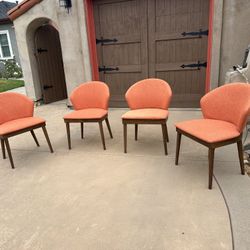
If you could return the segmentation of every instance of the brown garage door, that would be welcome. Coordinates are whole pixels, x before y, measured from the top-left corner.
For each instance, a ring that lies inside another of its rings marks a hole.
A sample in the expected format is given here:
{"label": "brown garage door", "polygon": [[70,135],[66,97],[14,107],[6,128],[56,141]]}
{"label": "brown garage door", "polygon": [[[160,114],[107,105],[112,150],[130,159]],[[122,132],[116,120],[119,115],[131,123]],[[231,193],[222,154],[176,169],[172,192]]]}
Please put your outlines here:
{"label": "brown garage door", "polygon": [[100,79],[109,84],[111,92],[111,106],[116,107],[121,107],[126,105],[124,95],[129,86],[138,80],[150,77],[155,77],[163,79],[170,83],[173,93],[172,107],[198,107],[200,98],[205,92],[208,23],[209,9],[209,0],[101,0],[96,0],[94,3],[94,10],[97,44],[97,49],[100,75]]}

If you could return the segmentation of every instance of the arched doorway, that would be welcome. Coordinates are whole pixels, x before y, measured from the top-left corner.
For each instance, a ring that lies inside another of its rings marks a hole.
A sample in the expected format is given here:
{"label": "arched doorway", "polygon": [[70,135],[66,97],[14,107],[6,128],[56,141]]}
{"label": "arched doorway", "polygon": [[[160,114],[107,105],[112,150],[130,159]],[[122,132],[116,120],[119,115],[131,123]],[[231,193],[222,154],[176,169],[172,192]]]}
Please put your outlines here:
{"label": "arched doorway", "polygon": [[46,24],[41,26],[36,30],[35,35],[35,54],[37,61],[39,80],[41,86],[42,98],[45,103],[49,103],[65,99],[67,98],[67,94],[65,77],[63,65],[62,54],[60,40],[58,31],[50,24]]}

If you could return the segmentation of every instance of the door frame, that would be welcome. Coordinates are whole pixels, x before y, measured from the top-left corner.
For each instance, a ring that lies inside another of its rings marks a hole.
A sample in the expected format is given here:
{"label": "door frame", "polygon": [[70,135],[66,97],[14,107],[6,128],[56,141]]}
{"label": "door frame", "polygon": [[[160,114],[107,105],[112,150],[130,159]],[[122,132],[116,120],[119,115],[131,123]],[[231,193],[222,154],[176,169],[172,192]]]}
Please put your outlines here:
{"label": "door frame", "polygon": [[[92,79],[95,80],[99,80],[98,63],[97,54],[96,43],[95,26],[94,22],[93,5],[93,1],[91,0],[83,0],[84,2],[86,17],[87,35],[89,48],[90,60],[92,72]],[[211,89],[211,67],[212,57],[213,37],[213,22],[215,10],[215,0],[208,0],[210,1],[209,6],[209,23],[208,27],[209,31],[208,38],[207,59],[206,77],[205,88],[205,93],[209,92]],[[218,46],[220,47],[220,43]]]}

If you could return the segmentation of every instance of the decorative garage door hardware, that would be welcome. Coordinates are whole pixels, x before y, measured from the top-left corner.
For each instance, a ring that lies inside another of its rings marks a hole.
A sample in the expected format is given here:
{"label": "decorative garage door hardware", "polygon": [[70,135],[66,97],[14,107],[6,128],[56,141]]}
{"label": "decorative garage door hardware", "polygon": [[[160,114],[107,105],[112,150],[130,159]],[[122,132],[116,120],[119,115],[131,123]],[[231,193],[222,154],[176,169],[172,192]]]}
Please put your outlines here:
{"label": "decorative garage door hardware", "polygon": [[99,67],[99,72],[103,72],[106,73],[108,71],[118,71],[119,69],[119,67],[115,67],[115,68],[103,66],[104,67]]}
{"label": "decorative garage door hardware", "polygon": [[48,50],[47,49],[39,48],[37,50],[38,53],[48,52]]}
{"label": "decorative garage door hardware", "polygon": [[116,38],[112,39],[104,39],[102,36],[101,39],[96,39],[96,44],[101,44],[101,45],[109,43],[113,43],[118,41]]}
{"label": "decorative garage door hardware", "polygon": [[207,62],[202,63],[199,61],[195,64],[183,64],[179,67],[184,68],[188,68],[186,67],[192,68],[196,68],[196,66],[199,71],[200,69],[200,67],[207,67]]}
{"label": "decorative garage door hardware", "polygon": [[201,28],[199,31],[195,32],[184,32],[183,31],[182,36],[199,36],[201,38],[203,36],[208,36],[208,32],[210,32],[208,30],[204,30],[204,32]]}
{"label": "decorative garage door hardware", "polygon": [[45,90],[51,88],[53,88],[53,86],[51,85],[44,85],[43,88]]}

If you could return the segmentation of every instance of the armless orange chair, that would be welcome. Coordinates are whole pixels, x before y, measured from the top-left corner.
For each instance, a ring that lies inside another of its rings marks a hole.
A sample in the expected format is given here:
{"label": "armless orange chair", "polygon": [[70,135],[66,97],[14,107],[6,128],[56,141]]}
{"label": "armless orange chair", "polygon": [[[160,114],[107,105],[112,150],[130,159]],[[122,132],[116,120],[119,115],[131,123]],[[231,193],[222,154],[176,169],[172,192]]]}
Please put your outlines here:
{"label": "armless orange chair", "polygon": [[8,138],[26,132],[30,131],[32,135],[37,146],[39,146],[39,144],[33,129],[42,128],[48,144],[52,154],[53,150],[47,133],[46,126],[46,122],[43,118],[33,117],[34,105],[33,101],[27,97],[23,95],[16,93],[0,93],[0,135],[3,158],[6,159],[5,150],[5,145],[7,150],[11,165],[14,170],[14,164],[9,144]]}
{"label": "armless orange chair", "polygon": [[84,83],[77,87],[71,94],[70,99],[72,103],[75,110],[72,112],[64,116],[64,120],[66,124],[67,135],[68,141],[68,146],[71,150],[70,127],[70,123],[81,123],[81,137],[83,140],[83,129],[84,123],[98,122],[100,130],[101,137],[104,150],[106,150],[104,135],[102,122],[105,120],[107,126],[110,134],[110,137],[113,138],[108,118],[108,104],[110,95],[108,86],[105,83],[97,81],[93,81]]}
{"label": "armless orange chair", "polygon": [[167,142],[169,141],[167,127],[166,123],[168,118],[168,108],[171,100],[172,94],[171,88],[168,83],[163,80],[159,79],[150,78],[150,79],[141,80],[130,87],[127,91],[125,96],[129,107],[131,110],[126,113],[122,116],[123,127],[124,133],[124,152],[127,153],[127,124],[135,124],[135,140],[139,139],[138,138],[138,124],[160,124],[162,128],[164,149],[166,155],[168,154],[167,149]]}
{"label": "armless orange chair", "polygon": [[201,100],[201,107],[204,119],[200,119],[181,122],[176,124],[177,135],[176,156],[175,164],[178,165],[179,154],[181,139],[181,135],[184,135],[208,147],[209,151],[209,175],[208,188],[212,190],[212,184],[214,161],[214,152],[216,148],[230,144],[237,143],[240,164],[241,170],[241,174],[244,175],[243,149],[242,144],[242,134],[250,109],[250,85],[241,83],[235,83],[233,84],[227,84],[213,90],[204,96]]}

